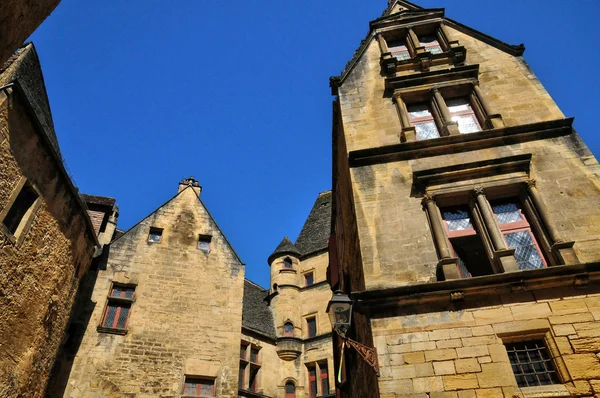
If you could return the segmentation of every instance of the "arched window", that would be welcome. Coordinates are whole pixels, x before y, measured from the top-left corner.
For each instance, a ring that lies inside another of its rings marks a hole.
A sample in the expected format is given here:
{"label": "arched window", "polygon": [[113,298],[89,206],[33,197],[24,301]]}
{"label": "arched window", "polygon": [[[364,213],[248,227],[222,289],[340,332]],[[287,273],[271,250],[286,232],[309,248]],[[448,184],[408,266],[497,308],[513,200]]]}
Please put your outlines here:
{"label": "arched window", "polygon": [[296,396],[295,389],[296,389],[295,385],[292,381],[288,381],[285,385],[285,398],[295,398]]}
{"label": "arched window", "polygon": [[292,267],[292,260],[288,257],[284,259],[284,268],[289,269],[293,268]]}
{"label": "arched window", "polygon": [[294,336],[294,325],[290,322],[286,322],[284,325],[284,335],[287,336]]}

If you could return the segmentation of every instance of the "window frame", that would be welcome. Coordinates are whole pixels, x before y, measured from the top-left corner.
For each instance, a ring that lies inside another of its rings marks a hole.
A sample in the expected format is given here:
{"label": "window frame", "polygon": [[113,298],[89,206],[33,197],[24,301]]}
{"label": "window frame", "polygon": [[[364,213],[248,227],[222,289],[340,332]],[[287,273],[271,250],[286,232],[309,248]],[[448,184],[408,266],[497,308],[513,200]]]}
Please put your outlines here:
{"label": "window frame", "polygon": [[[240,351],[238,383],[238,389],[254,392],[258,392],[259,388],[259,381],[261,366],[260,359],[260,355],[261,346],[243,341],[240,344]],[[256,350],[256,354],[253,358],[253,351]]]}
{"label": "window frame", "polygon": [[[317,316],[316,314],[312,314],[305,317],[306,327],[307,325],[306,334],[307,338],[312,338],[317,336],[318,335]],[[311,334],[311,329],[310,325],[311,321],[314,322],[314,334]]]}
{"label": "window frame", "polygon": [[[321,392],[321,396],[323,396],[327,394],[329,394],[330,390],[329,375],[329,371],[327,365],[327,361],[323,361],[317,363],[319,370],[319,377]],[[327,386],[327,391],[325,391],[324,386],[325,382]]]}
{"label": "window frame", "polygon": [[[107,298],[97,330],[97,332],[119,334],[126,334],[128,331],[128,327],[132,311],[132,307],[136,300],[136,291],[137,285],[133,284],[128,284],[116,282],[112,282],[107,295]],[[108,327],[105,323],[111,306],[117,306],[117,308],[112,325]],[[113,296],[113,293],[116,288],[131,289],[132,291],[132,298],[125,298],[126,291],[121,292],[122,297]],[[115,327],[118,323],[122,308],[128,308],[128,311],[123,328]]]}
{"label": "window frame", "polygon": [[[283,329],[283,336],[288,337],[295,337],[295,327],[293,323],[289,320],[288,320],[284,322]],[[287,332],[286,329],[286,325],[291,325],[292,329],[292,331],[291,332]]]}
{"label": "window frame", "polygon": [[[148,233],[147,243],[154,244],[161,244],[164,230],[164,228],[162,228],[151,226]],[[151,240],[151,235],[158,235],[160,240],[156,241]]]}
{"label": "window frame", "polygon": [[[319,394],[319,390],[317,378],[318,371],[317,369],[317,365],[318,364],[314,363],[307,366],[308,386],[308,390],[309,398],[316,398]],[[314,376],[311,376],[311,370],[314,371]],[[314,392],[313,389],[313,385],[314,387]]]}
{"label": "window frame", "polygon": [[[305,287],[309,287],[314,285],[315,284],[314,275],[314,271],[304,272]],[[308,280],[309,276],[311,278],[311,282],[309,285]]]}
{"label": "window frame", "polygon": [[[283,269],[286,270],[292,270],[293,268],[293,260],[289,257],[285,257],[283,261]],[[289,267],[288,265],[289,263]]]}
{"label": "window frame", "polygon": [[[284,398],[296,398],[296,389],[297,387],[295,382],[291,380],[287,380],[284,384]],[[287,391],[287,387],[288,385],[292,385],[294,390],[292,393],[288,393]]]}
{"label": "window frame", "polygon": [[[215,397],[215,389],[216,379],[212,377],[201,376],[197,376],[185,375],[184,378],[182,397],[202,397],[200,398],[209,397]],[[211,388],[211,395],[201,395],[202,381],[206,382],[210,382]],[[191,395],[186,393],[188,383],[191,384],[197,384],[197,394]]]}
{"label": "window frame", "polygon": [[[199,234],[197,243],[196,248],[200,251],[207,255],[211,253],[212,249],[212,237],[211,235],[203,234]],[[207,243],[208,248],[206,249],[200,247],[201,243]]]}
{"label": "window frame", "polygon": [[[0,213],[0,231],[14,244],[18,246],[23,242],[29,231],[37,215],[38,211],[42,204],[42,194],[35,184],[34,184],[25,177],[21,177],[12,191],[5,206]],[[11,232],[9,228],[3,223],[13,208],[15,208],[16,202],[19,196],[24,189],[30,189],[37,196],[21,217],[19,222],[16,227],[15,231]]]}

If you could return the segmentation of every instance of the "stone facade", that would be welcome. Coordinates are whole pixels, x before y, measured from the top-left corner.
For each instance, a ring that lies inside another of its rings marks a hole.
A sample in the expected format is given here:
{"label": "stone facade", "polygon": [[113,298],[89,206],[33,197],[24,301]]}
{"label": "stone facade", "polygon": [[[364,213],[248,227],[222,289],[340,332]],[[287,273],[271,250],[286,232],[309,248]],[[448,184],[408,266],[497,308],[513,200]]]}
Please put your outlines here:
{"label": "stone facade", "polygon": [[4,0],[0,5],[0,64],[3,64],[11,55],[34,31],[56,7],[60,2],[60,0],[41,0],[37,1],[19,0]]}
{"label": "stone facade", "polygon": [[[331,294],[325,279],[328,261],[327,246],[331,214],[331,192],[320,194],[294,247],[287,238],[268,259],[271,269],[271,289],[265,289],[244,278],[244,266],[198,197],[201,189],[194,178],[182,180],[179,193],[129,230],[120,235],[113,224],[118,214],[109,198],[85,196],[94,225],[102,238],[111,231],[113,239],[95,261],[82,284],[67,338],[56,363],[47,397],[163,397],[196,396],[187,389],[194,379],[214,388],[208,396],[229,397],[290,397],[285,392],[293,387],[296,397],[332,396],[334,382],[330,324],[325,310]],[[316,373],[313,384],[318,394],[309,395],[311,370]],[[288,333],[283,328],[288,321],[294,324],[293,330]],[[315,318],[315,329],[310,331],[308,320]]]}
{"label": "stone facade", "polygon": [[[0,397],[42,397],[57,352],[61,343],[80,279],[90,264],[98,242],[84,204],[63,166],[55,136],[38,58],[34,47],[30,44],[18,50],[3,67],[0,73],[0,146],[0,308]],[[2,3],[1,10],[8,4]]]}
{"label": "stone facade", "polygon": [[[348,336],[377,349],[381,372],[380,377],[357,356],[345,360],[345,379],[337,386],[340,397],[449,397],[592,396],[599,393],[599,358],[598,276],[600,256],[599,164],[523,59],[524,47],[509,45],[446,18],[442,9],[423,9],[406,1],[390,1],[384,16],[370,23],[370,33],[340,76],[331,79],[334,95],[333,234],[336,244],[332,253],[331,286],[349,294],[358,303],[354,325]],[[513,373],[507,352],[532,342],[542,345],[554,378],[551,383],[521,380]],[[510,207],[512,218],[506,219]]]}

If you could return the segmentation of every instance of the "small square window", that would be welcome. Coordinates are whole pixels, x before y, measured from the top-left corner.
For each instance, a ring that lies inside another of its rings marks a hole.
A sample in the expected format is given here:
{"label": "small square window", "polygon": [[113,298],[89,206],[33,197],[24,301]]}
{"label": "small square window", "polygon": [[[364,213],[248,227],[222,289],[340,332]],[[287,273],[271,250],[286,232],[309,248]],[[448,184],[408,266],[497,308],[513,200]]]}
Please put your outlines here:
{"label": "small square window", "polygon": [[519,387],[528,387],[546,385],[559,383],[558,377],[554,363],[548,352],[545,341],[542,339],[505,344],[512,368]]}
{"label": "small square window", "polygon": [[208,235],[200,235],[198,241],[197,248],[205,253],[210,253],[211,247],[210,249],[212,237]]}
{"label": "small square window", "polygon": [[193,377],[186,377],[184,387],[183,395],[191,397],[214,397],[214,386],[215,382],[214,379],[210,379]]}
{"label": "small square window", "polygon": [[307,333],[309,338],[311,337],[315,337],[317,333],[316,318],[317,317],[309,317],[311,318],[307,318],[306,323],[307,321]]}
{"label": "small square window", "polygon": [[101,327],[107,329],[111,329],[125,331],[127,327],[128,317],[129,317],[135,293],[135,287],[131,286],[127,286],[113,285],[109,293],[105,312],[102,320]]}
{"label": "small square window", "polygon": [[163,229],[159,228],[151,227],[150,230],[148,238],[148,242],[153,243],[159,243],[161,242]]}
{"label": "small square window", "polygon": [[312,272],[308,273],[307,273],[303,276],[305,276],[305,286],[310,286],[314,284],[314,276]]}

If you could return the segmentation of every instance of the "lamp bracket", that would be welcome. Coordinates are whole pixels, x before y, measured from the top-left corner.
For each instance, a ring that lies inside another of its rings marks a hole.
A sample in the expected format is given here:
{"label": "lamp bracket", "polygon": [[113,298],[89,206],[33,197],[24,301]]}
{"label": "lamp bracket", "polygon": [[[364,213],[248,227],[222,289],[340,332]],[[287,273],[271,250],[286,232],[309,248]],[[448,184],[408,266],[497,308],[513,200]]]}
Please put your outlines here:
{"label": "lamp bracket", "polygon": [[380,376],[377,352],[376,348],[372,348],[364,345],[347,337],[343,335],[340,335],[345,342],[350,346],[354,348],[371,367],[373,367],[378,377]]}

